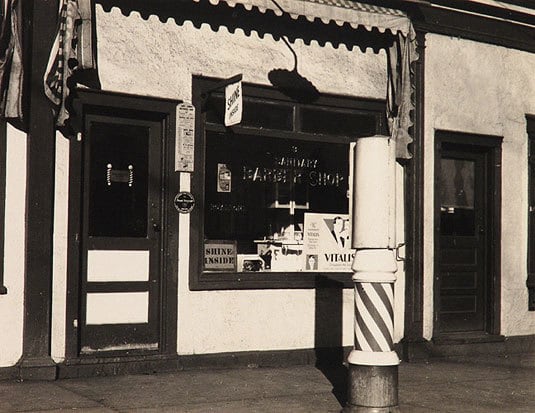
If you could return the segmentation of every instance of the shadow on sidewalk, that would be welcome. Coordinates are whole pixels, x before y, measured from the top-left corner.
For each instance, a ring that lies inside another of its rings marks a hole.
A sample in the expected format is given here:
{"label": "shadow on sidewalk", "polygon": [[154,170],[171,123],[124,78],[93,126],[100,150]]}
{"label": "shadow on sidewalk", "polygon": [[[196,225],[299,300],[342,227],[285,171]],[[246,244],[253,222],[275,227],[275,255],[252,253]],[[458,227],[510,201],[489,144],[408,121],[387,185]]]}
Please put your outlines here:
{"label": "shadow on sidewalk", "polygon": [[347,399],[347,392],[348,374],[347,369],[344,365],[344,352],[342,338],[343,312],[343,287],[342,283],[327,279],[323,277],[316,278],[315,301],[315,346],[316,366],[324,375],[329,380],[333,387],[332,392],[342,407],[345,406]]}

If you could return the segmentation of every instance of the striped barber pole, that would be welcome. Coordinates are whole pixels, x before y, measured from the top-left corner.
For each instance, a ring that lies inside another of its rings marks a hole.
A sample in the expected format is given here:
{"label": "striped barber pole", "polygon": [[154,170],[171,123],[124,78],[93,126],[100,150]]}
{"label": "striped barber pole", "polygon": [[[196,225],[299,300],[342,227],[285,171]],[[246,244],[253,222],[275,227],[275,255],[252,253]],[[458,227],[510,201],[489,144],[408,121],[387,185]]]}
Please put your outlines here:
{"label": "striped barber pole", "polygon": [[355,349],[367,352],[388,352],[393,351],[393,311],[394,289],[393,283],[360,283],[355,283]]}

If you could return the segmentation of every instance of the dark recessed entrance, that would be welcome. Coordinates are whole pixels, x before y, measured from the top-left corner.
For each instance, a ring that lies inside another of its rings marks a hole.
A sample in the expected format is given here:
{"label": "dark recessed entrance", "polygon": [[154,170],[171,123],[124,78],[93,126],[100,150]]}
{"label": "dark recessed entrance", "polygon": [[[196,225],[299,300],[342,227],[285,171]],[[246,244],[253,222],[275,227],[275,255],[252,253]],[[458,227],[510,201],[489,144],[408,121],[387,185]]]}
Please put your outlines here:
{"label": "dark recessed entrance", "polygon": [[499,319],[498,304],[499,244],[499,204],[500,200],[499,179],[499,147],[501,140],[491,137],[475,137],[468,135],[437,133],[437,146],[435,186],[435,227],[436,231],[435,268],[435,321],[434,325],[435,337],[454,333],[489,334],[498,334],[497,323]]}
{"label": "dark recessed entrance", "polygon": [[111,356],[172,354],[176,352],[177,241],[178,227],[178,216],[171,203],[178,186],[178,175],[174,170],[173,153],[174,143],[171,133],[174,129],[176,102],[89,91],[79,91],[78,108],[80,135],[71,141],[70,165],[69,236],[69,278],[67,318],[67,358],[90,357],[100,358]]}

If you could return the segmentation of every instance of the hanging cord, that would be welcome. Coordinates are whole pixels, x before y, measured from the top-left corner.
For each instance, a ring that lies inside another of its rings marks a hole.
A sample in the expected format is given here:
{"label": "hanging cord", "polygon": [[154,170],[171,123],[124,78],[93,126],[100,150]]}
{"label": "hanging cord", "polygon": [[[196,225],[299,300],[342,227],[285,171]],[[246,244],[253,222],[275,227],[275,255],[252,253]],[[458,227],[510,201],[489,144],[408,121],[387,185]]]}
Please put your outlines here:
{"label": "hanging cord", "polygon": [[[294,67],[293,71],[297,71],[297,55],[293,48],[283,34],[282,36],[281,34],[281,38],[285,44],[291,52],[294,58]],[[271,0],[271,1],[282,13],[286,13],[284,10],[275,0]]]}

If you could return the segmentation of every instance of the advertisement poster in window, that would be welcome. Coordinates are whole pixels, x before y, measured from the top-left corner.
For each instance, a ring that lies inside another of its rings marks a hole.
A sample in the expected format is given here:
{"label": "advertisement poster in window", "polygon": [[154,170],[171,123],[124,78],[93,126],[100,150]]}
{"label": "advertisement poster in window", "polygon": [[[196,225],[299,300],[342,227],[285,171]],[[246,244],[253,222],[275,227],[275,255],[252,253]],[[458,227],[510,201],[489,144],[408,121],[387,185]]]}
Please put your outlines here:
{"label": "advertisement poster in window", "polygon": [[351,272],[351,266],[354,255],[354,251],[351,247],[351,232],[349,215],[345,214],[305,213],[304,218],[303,251],[302,255],[304,271],[345,272]]}

